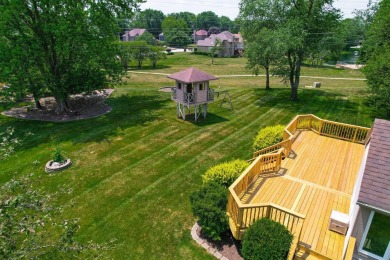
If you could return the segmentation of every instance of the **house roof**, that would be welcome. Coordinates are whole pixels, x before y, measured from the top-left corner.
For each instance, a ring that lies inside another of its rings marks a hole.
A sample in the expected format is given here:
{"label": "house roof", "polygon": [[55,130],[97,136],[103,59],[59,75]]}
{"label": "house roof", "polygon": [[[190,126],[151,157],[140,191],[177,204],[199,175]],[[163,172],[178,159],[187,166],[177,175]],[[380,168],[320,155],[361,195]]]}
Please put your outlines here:
{"label": "house roof", "polygon": [[186,83],[191,83],[207,81],[213,80],[217,80],[218,78],[195,68],[189,68],[182,71],[166,76],[169,78]]}
{"label": "house roof", "polygon": [[133,37],[138,35],[142,35],[146,30],[147,29],[140,29],[136,28],[129,31],[126,31],[124,35],[129,35],[127,36]]}
{"label": "house roof", "polygon": [[210,47],[214,46],[214,39],[208,38],[203,39],[205,40],[198,40],[197,45],[197,46],[201,46]]}
{"label": "house roof", "polygon": [[228,31],[225,31],[218,34],[212,34],[207,38],[203,40],[199,40],[197,43],[197,46],[202,46],[209,47],[214,46],[214,41],[217,37],[218,38],[223,42],[224,41],[233,42],[234,40],[234,34],[233,34]]}
{"label": "house roof", "polygon": [[238,34],[234,34],[234,36],[237,40],[237,41],[242,43],[243,41],[242,35],[239,33]]}
{"label": "house roof", "polygon": [[378,119],[376,119],[373,126],[369,148],[361,186],[358,200],[359,204],[364,204],[390,212],[390,134],[390,121]]}
{"label": "house roof", "polygon": [[204,30],[199,30],[195,32],[195,35],[200,36],[207,36],[208,32]]}

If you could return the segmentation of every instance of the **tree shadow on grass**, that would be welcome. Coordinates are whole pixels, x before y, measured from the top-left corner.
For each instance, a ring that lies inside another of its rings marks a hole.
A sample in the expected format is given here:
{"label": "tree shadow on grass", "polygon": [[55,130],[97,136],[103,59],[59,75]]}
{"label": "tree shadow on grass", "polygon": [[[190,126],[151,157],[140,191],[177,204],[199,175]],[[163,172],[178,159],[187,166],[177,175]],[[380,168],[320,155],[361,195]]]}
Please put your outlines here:
{"label": "tree shadow on grass", "polygon": [[360,105],[360,104],[349,97],[340,93],[329,92],[317,89],[300,89],[298,95],[299,99],[293,102],[290,98],[291,91],[290,88],[274,88],[269,90],[261,89],[255,89],[255,95],[259,97],[255,104],[261,107],[272,108],[276,106],[281,109],[282,109],[299,114],[313,114],[320,116],[324,114],[328,114],[330,118],[323,118],[326,119],[333,120],[346,123],[353,124],[367,125],[367,122],[362,122],[356,119],[356,113]]}
{"label": "tree shadow on grass", "polygon": [[152,67],[154,66],[147,64],[149,65],[142,65],[142,67],[140,68],[135,67],[137,66],[129,66],[131,67],[127,70],[130,71],[136,71],[149,70],[147,71],[153,70],[168,69],[172,67],[170,66],[169,66],[162,64],[157,64],[156,67]]}
{"label": "tree shadow on grass", "polygon": [[29,142],[25,142],[23,146],[24,149],[33,147],[43,143],[64,142],[69,141],[75,143],[94,142],[92,141],[100,142],[116,135],[123,129],[134,126],[142,125],[155,120],[160,116],[159,110],[168,105],[169,100],[160,95],[123,95],[111,97],[105,101],[112,108],[111,112],[95,118],[64,122],[56,122],[34,121],[11,118],[0,116],[0,132],[8,127],[12,127],[17,131],[16,134],[20,136],[27,132],[35,134],[29,138]]}

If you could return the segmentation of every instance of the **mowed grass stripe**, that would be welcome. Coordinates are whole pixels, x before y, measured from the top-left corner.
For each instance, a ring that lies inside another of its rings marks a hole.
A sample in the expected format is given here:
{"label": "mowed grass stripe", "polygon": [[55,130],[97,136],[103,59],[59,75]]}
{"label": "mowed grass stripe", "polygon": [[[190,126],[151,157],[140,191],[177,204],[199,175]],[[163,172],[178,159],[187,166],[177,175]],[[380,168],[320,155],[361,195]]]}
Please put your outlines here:
{"label": "mowed grass stripe", "polygon": [[[207,131],[207,130],[203,128],[199,128],[195,131],[190,131],[183,136],[183,138],[177,139],[169,144],[162,144],[163,148],[157,147],[154,152],[150,152],[147,156],[143,156],[140,160],[134,161],[130,164],[124,165],[120,164],[116,165],[111,165],[105,166],[110,169],[110,172],[114,174],[107,175],[106,178],[100,179],[99,183],[95,183],[95,184],[83,192],[83,194],[88,192],[99,185],[99,184],[116,176],[114,175],[135,167],[141,164],[146,161],[151,159],[152,163],[146,165],[152,165],[156,162],[155,158],[160,158],[166,154],[168,154],[169,149],[185,149],[184,145],[185,146],[190,146],[196,142],[199,143],[199,139],[194,138],[201,133]],[[219,126],[213,125],[211,133],[216,134],[222,130],[220,129],[228,129],[226,125],[219,124]],[[125,153],[120,153],[120,159],[126,158],[129,155]],[[229,121],[229,125],[239,120],[237,117],[236,119]],[[111,156],[105,161],[110,162],[114,162]],[[252,102],[248,102],[248,106],[254,103]],[[114,172],[116,168],[120,168],[120,170]],[[247,112],[244,114],[251,114],[253,113]],[[184,124],[186,122],[178,122]],[[122,160],[127,162],[129,160]],[[251,95],[248,92],[247,95]],[[221,137],[223,134],[220,133]],[[104,166],[102,169],[104,170]],[[77,198],[77,196],[73,198]]]}
{"label": "mowed grass stripe", "polygon": [[[105,222],[112,215],[116,212],[121,210],[123,208],[129,203],[135,200],[140,196],[146,193],[155,187],[165,179],[174,174],[179,173],[188,168],[188,166],[192,164],[197,161],[198,156],[202,156],[222,145],[227,143],[228,141],[241,134],[241,133],[236,131],[226,136],[219,141],[210,146],[206,149],[201,148],[197,156],[192,158],[185,163],[178,165],[172,165],[174,170],[168,170],[167,175],[161,172],[161,176],[156,180],[150,184],[146,186],[130,197],[126,199],[113,209],[110,210],[110,213],[106,214],[101,220],[97,222],[95,221],[91,226],[98,226],[101,222]],[[273,118],[269,116],[267,120],[267,115],[271,114],[276,116],[282,112],[282,111],[275,108],[270,110],[266,113],[258,117],[258,119],[253,121],[242,128],[243,130],[252,126],[258,124],[259,121],[267,122]],[[161,158],[159,159],[156,158],[156,160],[161,161],[166,160]],[[91,203],[93,204],[93,201],[89,201]],[[162,170],[166,170],[168,169],[159,169]]]}

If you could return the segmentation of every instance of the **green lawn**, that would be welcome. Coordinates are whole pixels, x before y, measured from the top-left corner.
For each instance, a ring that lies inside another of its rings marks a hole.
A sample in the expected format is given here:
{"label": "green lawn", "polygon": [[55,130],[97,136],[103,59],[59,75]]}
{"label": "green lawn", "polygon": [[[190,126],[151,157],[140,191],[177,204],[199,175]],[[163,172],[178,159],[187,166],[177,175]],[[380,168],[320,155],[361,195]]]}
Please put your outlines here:
{"label": "green lawn", "polygon": [[[220,101],[210,105],[208,118],[197,123],[176,119],[175,106],[168,93],[158,92],[159,87],[172,85],[172,81],[163,76],[134,74],[123,84],[118,86],[108,102],[113,109],[112,113],[93,119],[62,123],[55,123],[19,120],[0,116],[0,131],[12,125],[20,136],[29,130],[35,134],[22,145],[10,159],[0,162],[0,183],[4,183],[13,176],[18,176],[33,172],[39,186],[51,193],[64,186],[73,188],[73,192],[61,198],[61,203],[65,205],[64,217],[77,217],[81,219],[81,229],[78,235],[79,239],[101,242],[117,239],[116,248],[103,254],[107,257],[117,259],[213,259],[191,239],[190,230],[195,221],[190,209],[189,194],[201,185],[201,174],[212,165],[237,158],[247,159],[251,157],[251,145],[257,131],[262,127],[279,123],[286,124],[297,114],[312,113],[322,118],[369,126],[373,121],[372,112],[365,102],[366,86],[365,81],[322,80],[322,89],[300,89],[298,102],[289,102],[290,90],[276,78],[272,79],[273,90],[265,91],[263,79],[250,77],[236,78],[225,78],[212,82],[212,86],[230,90],[235,111],[219,107]],[[249,74],[243,67],[245,59],[217,59],[218,66],[206,66],[209,58],[185,53],[172,55],[155,72],[172,72],[188,66],[194,66],[211,73],[226,74]],[[59,143],[74,163],[72,167],[60,173],[48,175],[43,170],[44,165],[50,158],[50,148]],[[315,72],[322,76],[362,77],[362,73],[331,69],[305,68],[303,74],[309,75]],[[32,164],[36,159],[41,163],[36,167]],[[304,79],[309,85],[312,79]]]}
{"label": "green lawn", "polygon": [[[197,55],[190,53],[174,53],[176,54],[167,56],[167,60],[158,63],[156,72],[169,73],[173,73],[189,67],[195,67],[199,69],[204,70],[212,74],[219,75],[252,75],[251,71],[245,68],[246,62],[246,58],[215,58],[213,66],[211,63],[211,58],[207,56]],[[337,69],[329,67],[324,67],[320,68],[313,66],[304,66],[302,69],[302,75],[309,76],[345,77],[365,78],[364,74],[358,70]],[[145,61],[141,70],[153,71],[154,69],[150,65],[148,61]],[[135,61],[131,65],[132,70],[137,71]],[[264,74],[264,71],[260,71],[260,74]]]}

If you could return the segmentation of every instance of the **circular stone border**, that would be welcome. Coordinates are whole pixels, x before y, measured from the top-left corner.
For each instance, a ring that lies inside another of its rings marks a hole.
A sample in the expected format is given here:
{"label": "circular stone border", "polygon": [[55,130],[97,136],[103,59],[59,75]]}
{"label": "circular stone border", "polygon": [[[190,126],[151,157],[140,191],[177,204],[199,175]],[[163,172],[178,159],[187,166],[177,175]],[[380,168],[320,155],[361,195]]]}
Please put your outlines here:
{"label": "circular stone border", "polygon": [[206,250],[207,250],[207,252],[211,254],[218,259],[225,260],[229,260],[228,258],[222,255],[222,252],[218,251],[218,249],[214,247],[205,240],[198,236],[198,235],[197,231],[201,231],[201,226],[196,222],[192,228],[191,231],[191,235],[194,240]]}
{"label": "circular stone border", "polygon": [[57,166],[53,166],[51,165],[55,162],[52,160],[48,161],[45,166],[45,171],[48,173],[57,172],[67,168],[71,166],[72,164],[72,163],[70,159],[66,159],[65,162]]}

